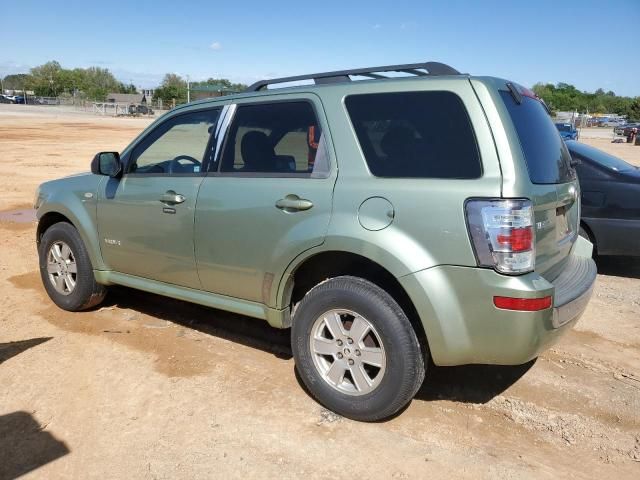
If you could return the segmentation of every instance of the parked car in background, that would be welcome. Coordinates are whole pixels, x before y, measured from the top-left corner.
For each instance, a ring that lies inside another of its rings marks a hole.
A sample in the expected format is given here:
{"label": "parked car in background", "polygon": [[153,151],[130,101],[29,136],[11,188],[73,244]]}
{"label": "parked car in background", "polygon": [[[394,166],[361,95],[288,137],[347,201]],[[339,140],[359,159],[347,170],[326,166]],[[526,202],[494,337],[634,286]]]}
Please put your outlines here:
{"label": "parked car in background", "polygon": [[154,112],[151,108],[145,105],[137,105],[131,104],[128,108],[128,113],[131,115],[152,115]]}
{"label": "parked car in background", "polygon": [[555,123],[556,127],[560,133],[561,137],[565,140],[577,140],[579,135],[578,131],[575,128],[573,124],[569,123]]}
{"label": "parked car in background", "polygon": [[640,256],[640,169],[616,157],[594,147],[575,141],[567,141],[566,144],[574,161],[580,161],[576,168],[581,188],[582,204],[580,234],[593,243],[595,252],[599,255],[621,255]]}
{"label": "parked car in background", "polygon": [[624,134],[624,130],[627,126],[629,124],[625,123],[622,123],[614,127],[614,134],[618,135],[622,135]]}
{"label": "parked car in background", "polygon": [[621,125],[624,124],[624,121],[619,119],[602,119],[604,120],[600,121],[600,126],[605,127],[616,127]]}
{"label": "parked car in background", "polygon": [[636,128],[639,133],[640,131],[640,123],[631,123],[624,126],[623,133],[622,133],[625,137],[628,136],[633,128]]}

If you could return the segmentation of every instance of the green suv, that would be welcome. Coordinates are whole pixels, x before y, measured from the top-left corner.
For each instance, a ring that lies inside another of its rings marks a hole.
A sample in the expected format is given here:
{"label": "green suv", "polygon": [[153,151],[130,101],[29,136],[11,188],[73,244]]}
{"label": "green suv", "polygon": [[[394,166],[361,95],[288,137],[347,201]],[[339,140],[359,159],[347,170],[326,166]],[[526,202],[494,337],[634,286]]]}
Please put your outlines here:
{"label": "green suv", "polygon": [[588,303],[596,275],[590,243],[579,236],[580,192],[571,158],[544,105],[531,91],[503,79],[462,74],[444,64],[432,62],[331,72],[258,82],[242,94],[196,102],[173,109],[145,130],[121,153],[97,153],[89,173],[44,183],[37,191],[38,240],[41,278],[53,302],[69,312],[90,308],[102,301],[109,285],[122,285],[266,320],[275,328],[291,328],[291,344],[299,376],[313,396],[326,407],[353,419],[372,421],[391,416],[410,401],[423,382],[427,365],[521,364],[536,357],[577,321]]}

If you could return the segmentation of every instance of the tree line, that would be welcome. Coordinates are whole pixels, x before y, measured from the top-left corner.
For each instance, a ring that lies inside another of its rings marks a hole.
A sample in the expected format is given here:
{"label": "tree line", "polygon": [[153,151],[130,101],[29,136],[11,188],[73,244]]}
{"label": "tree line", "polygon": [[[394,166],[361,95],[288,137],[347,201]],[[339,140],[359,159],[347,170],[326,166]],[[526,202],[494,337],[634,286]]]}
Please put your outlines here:
{"label": "tree line", "polygon": [[154,90],[154,98],[162,99],[163,103],[168,105],[175,100],[176,104],[186,103],[187,99],[187,88],[194,89],[205,86],[213,86],[221,87],[226,93],[240,92],[247,88],[247,85],[240,83],[234,83],[227,79],[223,78],[210,78],[205,81],[191,82],[187,86],[187,81],[179,75],[172,73],[164,75],[161,85]]}
{"label": "tree line", "polygon": [[[8,75],[2,79],[2,87],[7,90],[21,90],[33,91],[36,96],[52,97],[65,96],[75,96],[95,101],[104,101],[109,93],[137,93],[136,85],[120,82],[107,68],[93,67],[85,68],[65,69],[56,61],[51,61],[42,65],[32,68],[29,73]],[[161,85],[155,89],[154,98],[161,99],[167,106],[175,100],[176,104],[187,103],[187,81],[178,75],[171,73],[165,75]],[[199,86],[216,84],[230,91],[243,91],[247,86],[240,83],[233,83],[227,79],[218,79],[210,78],[203,82],[191,82],[189,87],[194,88]]]}
{"label": "tree line", "polygon": [[626,116],[629,121],[640,121],[640,97],[632,97],[618,96],[612,91],[604,91],[601,87],[592,93],[578,90],[575,86],[566,83],[550,84],[536,83],[532,89],[538,96],[544,100],[552,112],[559,111],[576,111],[580,113],[613,113]]}
{"label": "tree line", "polygon": [[103,101],[108,93],[136,93],[136,87],[132,84],[127,85],[117,80],[108,69],[97,67],[65,69],[56,61],[51,61],[42,65],[32,68],[28,74],[18,74],[5,76],[2,82],[4,89],[33,91],[38,96],[50,97],[65,96],[78,96],[91,100]]}
{"label": "tree line", "polygon": [[[51,61],[42,65],[32,68],[29,73],[9,75],[3,78],[3,88],[11,90],[31,90],[38,96],[78,96],[89,100],[104,101],[108,93],[137,93],[135,85],[122,83],[106,68],[95,67],[68,69],[63,68],[57,61]],[[592,93],[578,90],[575,86],[565,83],[552,84],[536,83],[533,87],[533,91],[544,100],[552,111],[577,111],[581,113],[613,113],[626,116],[630,120],[640,121],[640,97],[617,96],[613,91],[605,91],[600,88]],[[176,74],[170,73],[165,75],[160,85],[155,89],[154,98],[162,100],[164,104],[169,105],[173,103],[179,104],[187,102],[187,80]],[[221,78],[210,78],[205,81],[189,83],[192,89],[208,85],[216,85],[228,92],[238,92],[245,89],[246,85]]]}

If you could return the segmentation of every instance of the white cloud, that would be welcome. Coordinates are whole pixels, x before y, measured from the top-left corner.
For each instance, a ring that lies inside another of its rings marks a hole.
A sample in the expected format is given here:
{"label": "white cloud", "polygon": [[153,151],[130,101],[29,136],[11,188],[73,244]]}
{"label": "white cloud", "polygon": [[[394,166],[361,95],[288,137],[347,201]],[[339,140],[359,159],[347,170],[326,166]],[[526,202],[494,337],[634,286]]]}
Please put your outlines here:
{"label": "white cloud", "polygon": [[216,41],[217,42],[213,42],[210,46],[210,49],[216,51],[217,51],[222,49],[222,45],[220,42]]}
{"label": "white cloud", "polygon": [[31,66],[29,65],[23,64],[19,62],[11,61],[0,61],[0,77],[13,74],[29,73]]}

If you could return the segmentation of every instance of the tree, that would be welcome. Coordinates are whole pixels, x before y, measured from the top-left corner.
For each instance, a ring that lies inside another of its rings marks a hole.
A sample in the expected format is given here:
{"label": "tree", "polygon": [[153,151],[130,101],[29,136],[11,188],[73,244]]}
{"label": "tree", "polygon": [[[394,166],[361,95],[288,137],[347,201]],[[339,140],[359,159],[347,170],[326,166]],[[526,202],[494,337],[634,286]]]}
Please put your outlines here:
{"label": "tree", "polygon": [[11,90],[23,90],[29,81],[29,74],[14,74],[12,75],[8,75],[3,78],[2,83],[4,89]]}
{"label": "tree", "polygon": [[81,92],[90,99],[103,101],[109,92],[121,92],[127,88],[122,83],[118,81],[108,69],[97,67],[90,67],[85,69],[77,68],[72,70],[63,68],[57,61],[51,61],[39,66],[32,68],[27,78],[27,87],[35,92],[39,96],[57,96],[64,93],[71,94]]}
{"label": "tree", "polygon": [[195,86],[220,85],[230,90],[230,91],[239,92],[245,90],[247,87],[247,85],[242,83],[233,83],[228,79],[224,78],[209,78],[205,81],[201,82],[193,82],[192,85]]}
{"label": "tree", "polygon": [[32,83],[28,87],[32,90],[34,90],[36,95],[43,96],[56,96],[61,85],[60,73],[62,69],[61,65],[56,61],[51,61],[39,66],[31,69],[31,77]]}
{"label": "tree", "polygon": [[129,85],[123,84],[125,83],[120,83],[119,86],[119,93],[123,93],[132,94],[137,93],[137,89],[135,85],[131,82]]}
{"label": "tree", "polygon": [[628,119],[631,121],[640,121],[640,97],[636,97],[630,104],[628,108]]}
{"label": "tree", "polygon": [[570,111],[576,110],[580,112],[603,113],[614,113],[620,115],[630,115],[629,110],[634,98],[617,96],[613,91],[605,91],[601,88],[592,93],[580,91],[572,85],[565,83],[558,83],[558,85],[537,83],[532,87],[534,92],[547,103],[551,110]]}
{"label": "tree", "polygon": [[175,100],[176,104],[186,103],[187,99],[187,85],[186,81],[176,74],[172,73],[169,73],[164,76],[161,86],[155,89],[154,94],[154,98],[158,98],[162,100],[164,104],[171,104]]}

